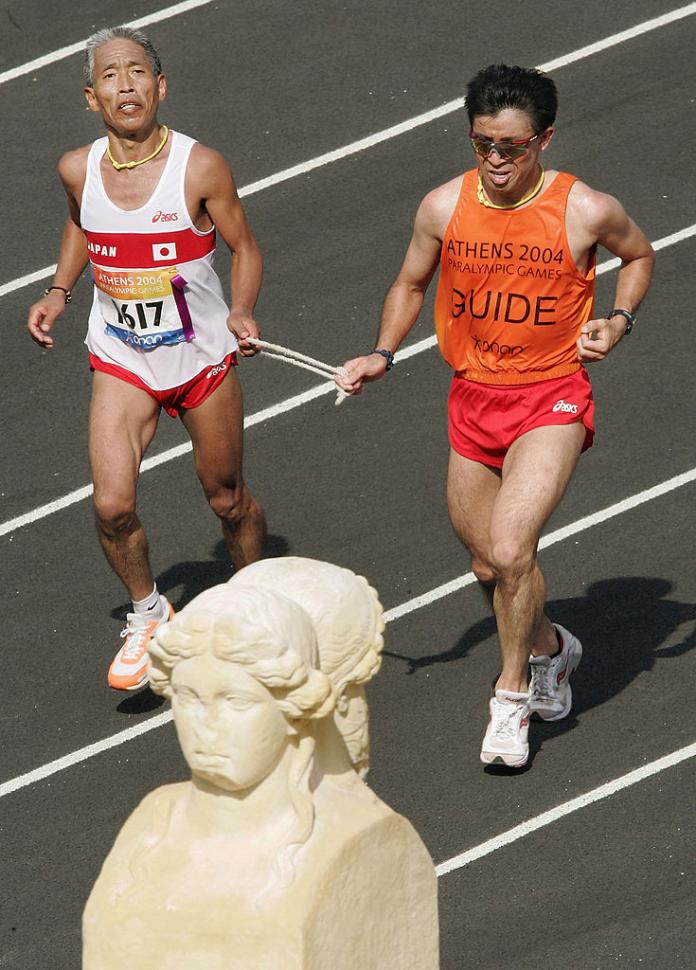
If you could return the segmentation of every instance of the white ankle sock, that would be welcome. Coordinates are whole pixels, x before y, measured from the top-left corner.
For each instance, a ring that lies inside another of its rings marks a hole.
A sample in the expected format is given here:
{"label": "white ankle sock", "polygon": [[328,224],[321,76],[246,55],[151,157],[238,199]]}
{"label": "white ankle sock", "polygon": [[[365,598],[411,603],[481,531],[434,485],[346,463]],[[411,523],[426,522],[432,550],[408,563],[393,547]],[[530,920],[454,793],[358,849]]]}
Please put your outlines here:
{"label": "white ankle sock", "polygon": [[146,615],[155,618],[161,618],[163,611],[159,592],[155,583],[152,593],[144,599],[137,601],[133,600],[133,609],[135,613]]}

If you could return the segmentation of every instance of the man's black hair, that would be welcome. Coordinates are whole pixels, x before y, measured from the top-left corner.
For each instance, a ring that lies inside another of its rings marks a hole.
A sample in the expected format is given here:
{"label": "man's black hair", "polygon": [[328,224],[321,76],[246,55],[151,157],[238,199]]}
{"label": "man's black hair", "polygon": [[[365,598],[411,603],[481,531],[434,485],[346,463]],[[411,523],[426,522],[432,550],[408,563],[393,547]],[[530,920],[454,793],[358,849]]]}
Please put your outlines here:
{"label": "man's black hair", "polygon": [[473,118],[480,116],[493,116],[508,107],[528,112],[536,133],[543,131],[554,123],[558,105],[556,85],[548,76],[538,70],[498,64],[488,66],[477,73],[467,86],[466,105],[470,124],[473,125]]}

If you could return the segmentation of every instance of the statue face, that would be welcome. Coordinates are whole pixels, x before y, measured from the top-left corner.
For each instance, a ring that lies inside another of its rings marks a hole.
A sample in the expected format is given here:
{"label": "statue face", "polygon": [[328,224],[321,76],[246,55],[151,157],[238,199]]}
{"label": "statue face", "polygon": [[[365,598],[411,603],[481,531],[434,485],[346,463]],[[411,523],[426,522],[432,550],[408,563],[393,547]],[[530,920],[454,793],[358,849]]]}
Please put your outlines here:
{"label": "statue face", "polygon": [[206,654],[179,662],[173,670],[171,683],[173,692],[172,705],[179,742],[185,757],[194,775],[227,791],[241,791],[257,784],[270,774],[278,763],[288,744],[288,737],[292,730],[270,692],[239,665]]}

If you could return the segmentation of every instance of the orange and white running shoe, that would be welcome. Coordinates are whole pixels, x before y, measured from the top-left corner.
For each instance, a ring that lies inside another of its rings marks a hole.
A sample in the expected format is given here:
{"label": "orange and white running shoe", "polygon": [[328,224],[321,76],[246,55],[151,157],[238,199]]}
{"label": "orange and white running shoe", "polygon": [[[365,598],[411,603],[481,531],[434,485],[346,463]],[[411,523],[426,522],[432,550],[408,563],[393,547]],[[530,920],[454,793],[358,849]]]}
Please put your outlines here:
{"label": "orange and white running shoe", "polygon": [[108,683],[110,687],[120,690],[136,690],[146,685],[148,678],[148,646],[158,628],[173,618],[175,610],[164,596],[160,594],[161,607],[164,614],[163,618],[149,620],[146,614],[131,613],[127,614],[127,623],[120,635],[125,641],[111,664],[108,674]]}

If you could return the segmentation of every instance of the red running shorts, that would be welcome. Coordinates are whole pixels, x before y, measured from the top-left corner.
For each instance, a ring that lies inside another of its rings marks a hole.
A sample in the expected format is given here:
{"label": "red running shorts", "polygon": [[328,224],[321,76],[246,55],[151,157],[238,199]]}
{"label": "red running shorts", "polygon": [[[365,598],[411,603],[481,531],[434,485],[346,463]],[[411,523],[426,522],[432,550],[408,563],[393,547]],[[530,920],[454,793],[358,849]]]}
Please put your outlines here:
{"label": "red running shorts", "polygon": [[177,417],[181,410],[192,409],[201,405],[223,381],[230,367],[237,365],[236,353],[232,352],[217,364],[208,366],[191,379],[180,386],[160,391],[152,389],[136,375],[117,365],[105,362],[90,353],[89,358],[90,369],[111,375],[147,392],[170,416]]}
{"label": "red running shorts", "polygon": [[506,454],[513,442],[528,431],[543,426],[582,423],[586,431],[583,452],[591,446],[594,438],[594,404],[590,382],[584,367],[571,375],[530,384],[501,386],[473,382],[455,374],[451,385],[448,402],[448,423],[449,441],[453,450],[464,457],[497,468],[502,468]]}

